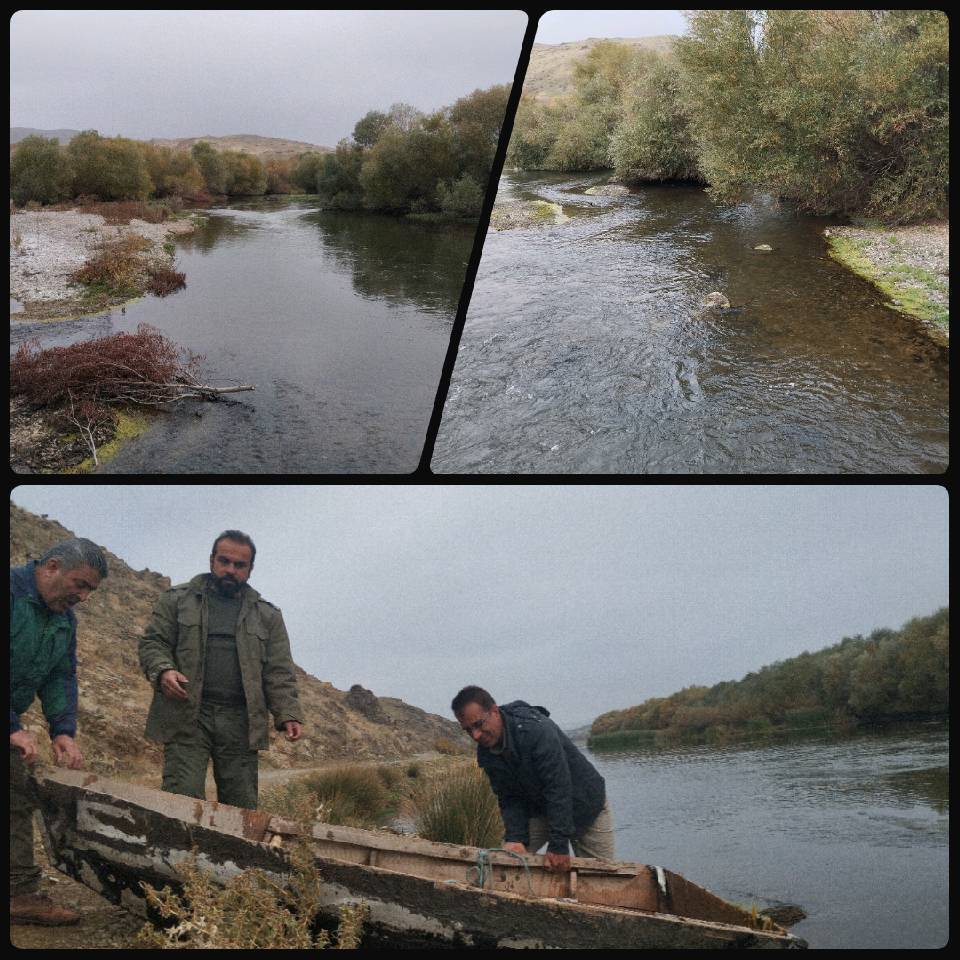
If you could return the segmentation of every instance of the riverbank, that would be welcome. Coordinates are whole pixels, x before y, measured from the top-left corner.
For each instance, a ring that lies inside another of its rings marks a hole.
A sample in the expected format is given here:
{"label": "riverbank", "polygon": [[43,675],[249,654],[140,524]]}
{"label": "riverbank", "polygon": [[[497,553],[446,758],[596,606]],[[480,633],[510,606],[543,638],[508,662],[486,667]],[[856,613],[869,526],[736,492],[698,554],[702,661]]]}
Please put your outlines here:
{"label": "riverbank", "polygon": [[135,279],[136,292],[133,297],[113,297],[105,292],[91,292],[71,280],[71,276],[109,245],[135,237],[144,245],[139,257],[144,267],[172,267],[174,261],[173,238],[193,232],[199,223],[195,215],[154,223],[134,218],[125,223],[110,222],[101,214],[78,210],[43,210],[14,212],[10,218],[10,297],[22,304],[22,309],[11,310],[11,322],[72,319],[97,313],[109,307],[122,305],[145,294],[148,289],[145,269]]}
{"label": "riverbank", "polygon": [[[108,216],[80,209],[20,211],[10,215],[10,296],[22,306],[10,313],[11,324],[79,319],[133,302],[148,293],[152,274],[174,270],[174,238],[193,232],[199,226],[196,214],[154,223],[135,218],[119,223],[109,221],[112,204],[101,205]],[[88,442],[65,422],[64,409],[32,406],[20,398],[10,397],[10,463],[16,473],[87,473],[95,467]],[[109,248],[128,244],[128,260],[132,265],[124,277],[126,289],[121,293],[99,284],[86,287],[71,280],[74,274]],[[97,423],[93,437],[99,462],[105,462],[126,442],[146,430],[147,418],[142,412],[127,413],[121,410],[113,420]]]}
{"label": "riverbank", "polygon": [[825,231],[832,257],[857,274],[869,280],[889,298],[888,307],[917,319],[925,332],[938,342],[949,344],[949,224],[945,222],[917,226],[896,228],[843,226],[831,228]]}

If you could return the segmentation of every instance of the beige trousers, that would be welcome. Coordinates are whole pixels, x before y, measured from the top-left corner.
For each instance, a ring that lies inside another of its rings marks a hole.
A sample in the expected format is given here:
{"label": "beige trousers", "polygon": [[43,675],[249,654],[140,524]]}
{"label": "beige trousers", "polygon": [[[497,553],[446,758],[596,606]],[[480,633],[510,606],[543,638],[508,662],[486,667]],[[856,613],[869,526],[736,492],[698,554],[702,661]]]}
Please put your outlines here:
{"label": "beige trousers", "polygon": [[[581,836],[572,839],[573,854],[580,857],[592,857],[605,860],[614,860],[613,823],[612,817],[607,800],[594,822],[588,826]],[[547,844],[549,837],[549,823],[545,817],[532,817],[529,821],[530,842],[527,846],[528,851],[537,852]]]}

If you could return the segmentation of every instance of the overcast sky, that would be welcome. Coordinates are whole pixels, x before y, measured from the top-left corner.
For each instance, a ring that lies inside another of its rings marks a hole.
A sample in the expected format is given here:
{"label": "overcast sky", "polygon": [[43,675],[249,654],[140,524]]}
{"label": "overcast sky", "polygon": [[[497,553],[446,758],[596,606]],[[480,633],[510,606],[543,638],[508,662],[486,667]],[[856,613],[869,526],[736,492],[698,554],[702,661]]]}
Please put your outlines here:
{"label": "overcast sky", "polygon": [[656,10],[634,11],[621,10],[571,11],[549,11],[541,17],[537,27],[536,42],[555,44],[602,37],[626,38],[667,35],[678,35],[686,31],[686,22],[681,11],[666,11]]}
{"label": "overcast sky", "polygon": [[387,110],[394,102],[407,102],[426,112],[444,106],[476,89],[513,81],[528,16],[520,11],[18,11],[11,20],[11,125],[50,129],[96,129],[105,136],[122,135],[140,139],[252,133],[331,146],[351,133],[355,122],[371,109]]}
{"label": "overcast sky", "polygon": [[460,686],[478,682],[502,703],[518,697],[548,707],[561,725],[578,727],[608,709],[627,707],[687,686],[736,679],[766,664],[929,613],[948,602],[947,497],[941,488],[921,486],[700,486],[487,485],[147,486],[31,485],[15,489],[13,501],[107,547],[135,569],[151,568],[181,582],[206,569],[213,539],[223,528],[239,528],[251,534],[259,549],[251,584],[283,609],[295,659],[305,670],[343,690],[355,683],[442,715]]}

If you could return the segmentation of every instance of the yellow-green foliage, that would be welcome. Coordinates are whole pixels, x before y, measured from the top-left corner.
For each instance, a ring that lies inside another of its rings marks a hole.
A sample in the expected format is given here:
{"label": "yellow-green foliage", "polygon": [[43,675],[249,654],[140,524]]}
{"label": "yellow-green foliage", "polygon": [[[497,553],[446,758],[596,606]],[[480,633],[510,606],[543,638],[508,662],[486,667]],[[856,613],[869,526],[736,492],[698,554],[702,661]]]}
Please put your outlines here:
{"label": "yellow-green foliage", "polygon": [[71,195],[72,173],[68,158],[56,139],[30,135],[18,143],[10,161],[10,185],[12,200],[21,205],[29,202],[54,203]]}
{"label": "yellow-green foliage", "polygon": [[691,13],[689,31],[675,43],[685,92],[684,103],[704,176],[719,196],[731,196],[744,187],[764,188],[815,212],[863,212],[897,222],[940,214],[945,210],[948,175],[948,18],[939,11],[705,10]]}
{"label": "yellow-green foliage", "polygon": [[365,912],[363,905],[341,907],[338,933],[334,944],[326,930],[315,931],[315,921],[323,900],[323,881],[306,845],[295,844],[290,851],[292,870],[282,885],[260,870],[248,869],[221,887],[206,873],[197,867],[196,856],[179,868],[181,892],[176,892],[167,887],[158,890],[147,884],[143,884],[147,902],[169,926],[159,930],[147,923],[138,936],[139,945],[150,948],[225,949],[316,949],[332,946],[344,949],[356,948],[359,944]]}
{"label": "yellow-green foliage", "polygon": [[503,841],[504,829],[497,801],[486,776],[472,761],[443,770],[435,771],[433,775],[419,782],[414,789],[409,806],[419,835],[434,841],[485,847],[496,847]]}
{"label": "yellow-green foliage", "polygon": [[154,190],[141,145],[132,140],[120,137],[106,138],[91,130],[80,133],[71,140],[66,149],[73,173],[72,196],[92,196],[104,200],[115,200],[144,199]]}
{"label": "yellow-green foliage", "polygon": [[730,735],[735,732],[768,731],[773,728],[797,729],[858,720],[941,717],[949,713],[949,612],[946,607],[931,616],[911,620],[897,632],[885,629],[875,631],[867,638],[850,636],[834,646],[766,666],[738,681],[726,681],[710,687],[690,687],[665,698],[651,698],[640,705],[600,715],[592,724],[590,736],[600,738],[625,731],[653,731],[667,737]]}
{"label": "yellow-green foliage", "polygon": [[[97,450],[98,462],[102,464],[109,462],[122,448],[125,444],[145,432],[149,425],[149,417],[139,410],[119,407],[113,410],[115,426],[113,438]],[[76,466],[67,468],[62,472],[71,473],[88,473],[94,468],[92,457],[86,459]]]}

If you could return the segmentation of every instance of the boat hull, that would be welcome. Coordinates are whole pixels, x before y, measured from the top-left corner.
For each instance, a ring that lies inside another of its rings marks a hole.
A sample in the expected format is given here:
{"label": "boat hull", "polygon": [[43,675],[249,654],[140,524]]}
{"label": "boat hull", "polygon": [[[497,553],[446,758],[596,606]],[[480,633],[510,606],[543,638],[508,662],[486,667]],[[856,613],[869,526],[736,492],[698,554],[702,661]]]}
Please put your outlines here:
{"label": "boat hull", "polygon": [[[576,859],[573,878],[525,866],[504,854],[487,855],[487,887],[476,886],[476,862],[485,855],[475,849],[317,823],[310,840],[323,883],[326,920],[335,921],[340,904],[363,902],[366,908],[365,939],[394,946],[624,948],[797,948],[807,944],[782,930],[761,930],[713,919],[695,919],[657,910],[582,902],[561,886],[575,882],[581,892],[595,898],[609,886],[613,900],[648,882],[647,867]],[[178,867],[195,856],[197,865],[222,883],[252,867],[280,879],[291,870],[284,847],[297,826],[263,811],[252,811],[176,795],[74,771],[56,769],[38,773],[35,780],[45,845],[54,866],[132,912],[148,915],[141,883],[158,887],[179,881]],[[670,872],[665,898],[704,897],[708,909],[735,908]]]}

